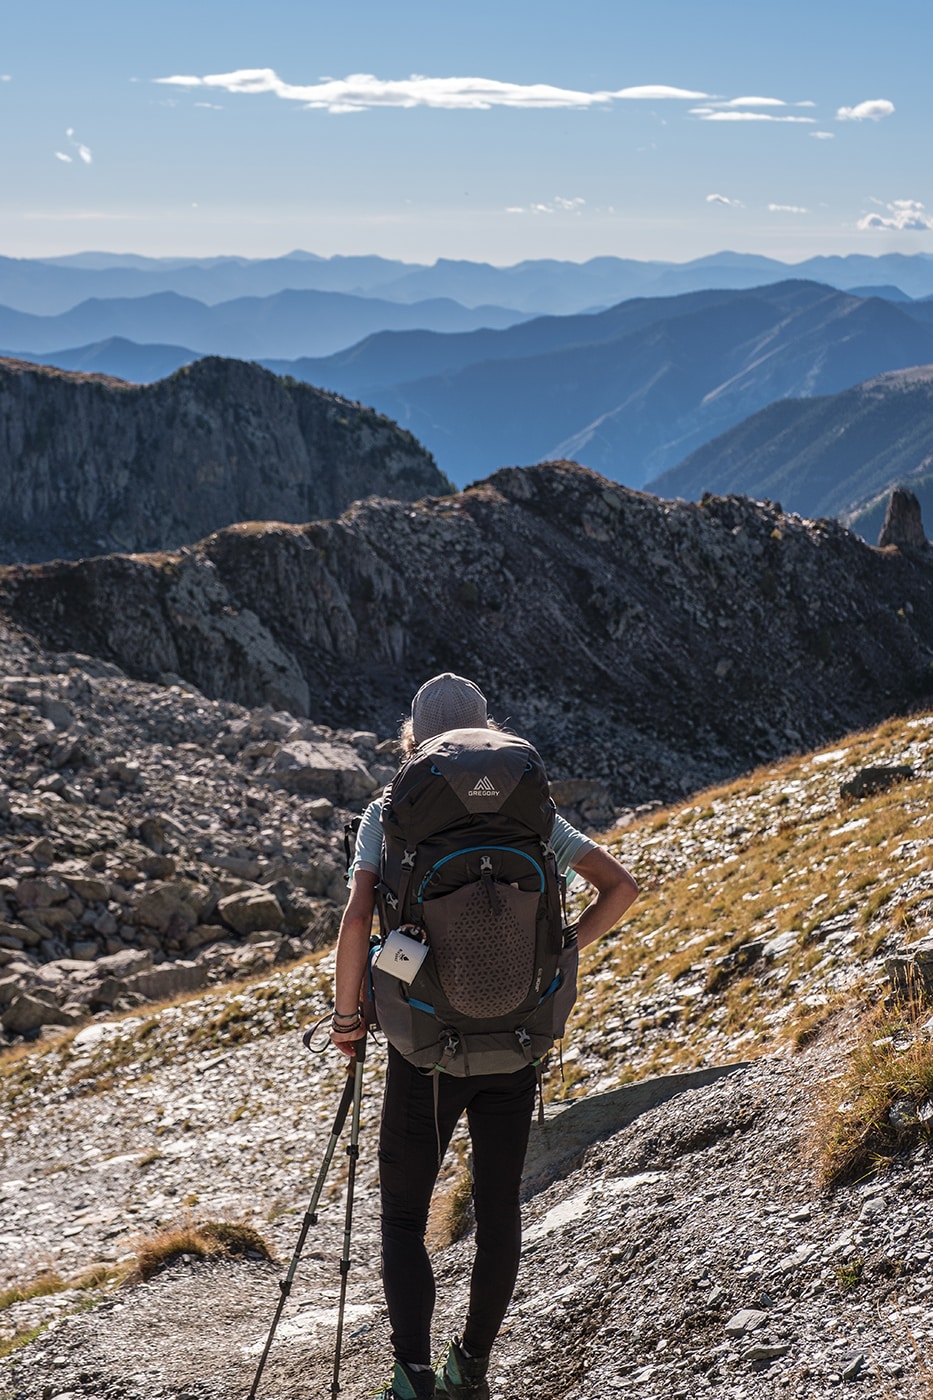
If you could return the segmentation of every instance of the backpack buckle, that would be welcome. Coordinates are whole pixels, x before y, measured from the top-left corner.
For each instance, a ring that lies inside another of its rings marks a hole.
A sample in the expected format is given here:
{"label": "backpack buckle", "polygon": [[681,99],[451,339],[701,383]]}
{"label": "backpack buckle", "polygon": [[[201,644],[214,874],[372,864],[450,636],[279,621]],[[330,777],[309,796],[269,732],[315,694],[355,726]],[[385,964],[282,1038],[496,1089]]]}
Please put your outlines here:
{"label": "backpack buckle", "polygon": [[527,1030],[524,1026],[519,1026],[514,1032],[526,1062],[530,1064],[534,1062],[532,1058],[532,1044],[531,1037]]}
{"label": "backpack buckle", "polygon": [[402,868],[413,869],[414,867],[417,851],[410,851],[406,850],[403,855],[401,863]]}
{"label": "backpack buckle", "polygon": [[480,873],[491,873],[493,868],[492,859],[489,855],[483,855],[480,860]]}

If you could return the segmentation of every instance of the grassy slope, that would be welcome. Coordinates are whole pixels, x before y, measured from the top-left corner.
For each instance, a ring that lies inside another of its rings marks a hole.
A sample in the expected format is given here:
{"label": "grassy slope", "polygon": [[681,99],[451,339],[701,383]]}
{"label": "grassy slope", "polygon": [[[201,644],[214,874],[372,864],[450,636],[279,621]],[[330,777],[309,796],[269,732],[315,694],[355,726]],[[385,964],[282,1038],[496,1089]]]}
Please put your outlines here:
{"label": "grassy slope", "polygon": [[[572,1081],[584,1074],[602,1087],[676,1067],[764,1054],[807,1031],[844,990],[881,971],[886,956],[928,932],[933,922],[933,871],[929,857],[933,826],[933,714],[894,719],[871,731],[851,736],[835,748],[790,759],[703,794],[605,838],[642,883],[642,894],[623,929],[584,956],[584,985],[571,1026]],[[856,800],[840,797],[840,786],[864,766],[907,764],[915,777],[872,797]]]}

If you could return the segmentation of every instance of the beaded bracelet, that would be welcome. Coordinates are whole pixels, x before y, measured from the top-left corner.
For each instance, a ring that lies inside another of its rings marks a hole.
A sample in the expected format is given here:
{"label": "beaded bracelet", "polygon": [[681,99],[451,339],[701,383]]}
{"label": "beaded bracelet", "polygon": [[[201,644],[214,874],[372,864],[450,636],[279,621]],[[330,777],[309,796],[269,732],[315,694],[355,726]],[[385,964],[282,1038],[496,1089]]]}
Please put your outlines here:
{"label": "beaded bracelet", "polygon": [[332,1016],[331,1022],[332,1030],[339,1034],[352,1032],[358,1029],[362,1023],[362,1017],[358,1012],[350,1016],[341,1016],[336,1013]]}

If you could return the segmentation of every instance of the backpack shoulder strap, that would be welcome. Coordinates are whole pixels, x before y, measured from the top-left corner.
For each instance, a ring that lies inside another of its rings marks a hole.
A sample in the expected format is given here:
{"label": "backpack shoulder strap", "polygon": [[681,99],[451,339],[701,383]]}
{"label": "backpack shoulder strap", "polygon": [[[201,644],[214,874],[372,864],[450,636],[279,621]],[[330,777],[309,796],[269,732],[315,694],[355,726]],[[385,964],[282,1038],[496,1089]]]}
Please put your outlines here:
{"label": "backpack shoulder strap", "polygon": [[348,878],[356,847],[356,839],[362,820],[362,816],[357,816],[350,821],[344,824],[344,845],[346,865],[346,874]]}

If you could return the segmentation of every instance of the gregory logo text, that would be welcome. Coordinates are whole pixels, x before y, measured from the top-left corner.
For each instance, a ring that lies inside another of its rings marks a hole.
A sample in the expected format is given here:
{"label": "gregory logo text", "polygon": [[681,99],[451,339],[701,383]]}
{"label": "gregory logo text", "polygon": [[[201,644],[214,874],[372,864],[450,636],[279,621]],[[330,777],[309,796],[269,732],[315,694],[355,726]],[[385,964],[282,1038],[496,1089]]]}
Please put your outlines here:
{"label": "gregory logo text", "polygon": [[487,776],[483,776],[477,782],[474,788],[470,789],[468,793],[468,797],[497,797],[499,793]]}

